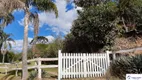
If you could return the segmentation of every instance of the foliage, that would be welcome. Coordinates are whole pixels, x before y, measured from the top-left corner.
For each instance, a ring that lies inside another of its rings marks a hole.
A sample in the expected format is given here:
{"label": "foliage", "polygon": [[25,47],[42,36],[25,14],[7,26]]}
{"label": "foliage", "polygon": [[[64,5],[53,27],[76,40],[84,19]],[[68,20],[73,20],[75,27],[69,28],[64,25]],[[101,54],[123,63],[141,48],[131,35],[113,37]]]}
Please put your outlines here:
{"label": "foliage", "polygon": [[28,80],[34,80],[37,76],[38,72],[36,71],[31,71],[30,75],[29,76]]}
{"label": "foliage", "polygon": [[122,57],[115,60],[111,63],[110,67],[110,71],[111,75],[115,77],[119,77],[121,79],[125,79],[126,74],[141,74],[142,72],[142,62],[141,64],[142,60],[142,55],[140,54],[138,55],[126,57]]}
{"label": "foliage", "polygon": [[[8,51],[5,56],[5,62],[7,63],[11,63],[15,61],[18,61],[20,56],[22,55],[16,54],[14,52],[10,51]],[[0,62],[2,62],[2,54],[0,54]]]}
{"label": "foliage", "polygon": [[116,14],[115,18],[117,18],[115,19],[119,18],[119,25],[124,28],[125,28],[125,31],[128,32],[134,30],[138,30],[139,32],[139,29],[142,30],[140,26],[141,26],[141,22],[142,16],[141,18],[142,14],[141,15],[142,11],[142,1],[140,0],[104,0],[106,1],[102,0],[82,0],[84,1],[80,0],[75,0],[76,5],[84,8],[85,11],[87,7],[88,8],[89,8],[93,6],[97,6],[103,4],[105,4],[111,2],[115,3],[117,8],[118,8]]}
{"label": "foliage", "polygon": [[34,38],[30,43],[31,44],[47,44],[48,43],[48,39],[46,37],[42,36],[38,36]]}
{"label": "foliage", "polygon": [[10,39],[11,34],[7,34],[2,30],[0,28],[0,49],[5,48],[3,49],[9,48],[10,50],[12,46],[10,42],[13,41],[11,42],[15,42],[11,37]]}
{"label": "foliage", "polygon": [[106,2],[111,0],[74,0],[75,4],[80,7],[87,8],[89,8],[91,6],[95,6],[101,3]]}
{"label": "foliage", "polygon": [[14,21],[14,16],[13,15],[9,13],[9,14],[6,15],[0,18],[0,27],[2,28],[6,26],[10,23],[12,23],[13,19]]}
{"label": "foliage", "polygon": [[36,44],[34,50],[34,52],[32,51],[33,49],[32,48],[28,49],[28,57],[27,55],[28,59],[38,58],[36,57],[41,57],[48,52],[47,51],[46,48],[49,46],[46,44]]}
{"label": "foliage", "polygon": [[75,35],[69,34],[65,36],[65,40],[63,42],[63,52],[67,52],[71,53],[76,52],[89,52],[90,48],[89,50],[90,47],[85,43],[87,42],[82,39],[79,39],[74,36]]}
{"label": "foliage", "polygon": [[88,52],[94,52],[99,50],[99,49],[104,47],[105,46],[109,46],[113,44],[113,40],[116,38],[119,31],[119,28],[115,26],[117,25],[116,24],[118,23],[115,17],[116,15],[116,13],[118,9],[115,3],[113,2],[109,2],[105,4],[101,4],[97,6],[93,6],[84,10],[85,11],[79,11],[78,14],[79,14],[78,19],[75,20],[72,26],[73,26],[71,30],[71,32],[75,37],[76,38],[80,40],[78,41],[84,41],[81,43],[85,43],[85,45],[87,45]]}
{"label": "foliage", "polygon": [[[51,11],[55,12],[56,17],[58,17],[58,11],[56,6],[53,2],[52,0],[39,0],[41,1],[37,0],[33,0],[32,5],[38,7],[36,8],[40,11]],[[47,5],[48,5],[48,6],[47,7]]]}
{"label": "foliage", "polygon": [[37,52],[35,54],[38,56],[43,57],[44,53],[45,55],[47,51],[46,48],[49,46],[45,44],[37,44],[36,47],[35,51]]}
{"label": "foliage", "polygon": [[[36,78],[38,74],[38,72],[36,71],[31,71],[29,76],[28,80],[32,80],[36,79]],[[42,78],[44,78],[47,73],[45,70],[42,70]]]}
{"label": "foliage", "polygon": [[34,54],[31,47],[28,51],[28,59],[30,59],[38,57],[45,57],[43,58],[52,57],[57,57],[58,53],[58,50],[61,49],[62,49],[63,43],[62,45],[63,41],[61,38],[62,37],[57,37],[53,42],[46,44],[36,44],[35,46],[35,50]]}
{"label": "foliage", "polygon": [[43,56],[50,57],[57,57],[58,55],[58,50],[61,50],[63,47],[63,41],[61,37],[57,37],[53,42],[48,44],[48,48],[45,50],[47,50],[47,54],[46,54]]}
{"label": "foliage", "polygon": [[128,0],[130,1],[126,0],[121,0],[121,1],[118,6],[119,9],[117,13],[120,18],[120,23],[123,24],[123,28],[124,27],[126,32],[133,31],[131,30],[136,30],[136,32],[138,32],[142,30],[137,28],[140,27],[141,27],[142,13],[141,15],[142,11],[142,1],[140,0]]}
{"label": "foliage", "polygon": [[[45,53],[46,47],[47,42],[48,44],[48,39],[46,37],[42,36],[34,36],[34,38],[30,43],[32,46],[32,51],[31,49],[27,52],[31,53],[27,55],[29,56],[29,55],[33,58],[39,56],[43,54]],[[42,46],[40,47],[38,49],[38,46]],[[39,54],[40,54],[40,55],[39,55]]]}
{"label": "foliage", "polygon": [[2,30],[0,28],[0,52],[3,56],[3,62],[2,60],[3,64],[5,60],[5,55],[8,50],[12,48],[11,42],[15,42],[14,41],[11,37],[10,39],[11,34],[7,34]]}
{"label": "foliage", "polygon": [[[114,43],[114,39],[118,37],[126,36],[140,35],[138,34],[142,33],[141,23],[142,19],[142,1],[140,0],[98,0],[74,0],[75,4],[78,6],[83,8],[82,10],[78,10],[78,18],[73,22],[71,32],[70,34],[66,36],[64,43],[64,51],[71,52],[94,52],[102,50],[111,50]],[[78,48],[79,46],[79,50]]]}

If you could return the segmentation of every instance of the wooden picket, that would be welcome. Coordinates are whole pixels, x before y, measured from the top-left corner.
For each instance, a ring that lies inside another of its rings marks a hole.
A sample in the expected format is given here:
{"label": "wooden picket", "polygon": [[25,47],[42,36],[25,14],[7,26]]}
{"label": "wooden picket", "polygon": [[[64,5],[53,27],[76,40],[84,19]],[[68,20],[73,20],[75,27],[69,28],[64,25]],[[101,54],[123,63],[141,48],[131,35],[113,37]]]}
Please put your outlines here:
{"label": "wooden picket", "polygon": [[93,77],[100,77],[104,75],[110,63],[109,56],[109,52],[103,53],[61,53],[61,52],[59,49],[58,56],[58,80],[61,80],[63,78],[78,78]]}

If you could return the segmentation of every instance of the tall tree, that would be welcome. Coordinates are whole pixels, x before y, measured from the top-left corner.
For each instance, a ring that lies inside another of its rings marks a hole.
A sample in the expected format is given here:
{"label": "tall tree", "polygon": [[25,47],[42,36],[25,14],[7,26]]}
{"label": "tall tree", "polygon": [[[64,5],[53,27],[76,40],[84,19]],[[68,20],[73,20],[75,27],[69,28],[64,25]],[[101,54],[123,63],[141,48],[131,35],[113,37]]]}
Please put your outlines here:
{"label": "tall tree", "polygon": [[[71,46],[69,45],[73,46],[73,43],[79,47],[83,44],[83,45],[87,46],[86,50],[85,51],[83,47],[81,51],[80,49],[79,51],[84,52],[93,52],[103,48],[108,49],[110,49],[114,42],[115,37],[119,37],[124,35],[124,33],[126,34],[130,34],[130,36],[132,32],[138,33],[142,32],[141,24],[142,18],[142,0],[74,0],[74,1],[77,6],[84,8],[83,9],[78,11],[78,18],[74,21],[72,26],[71,33],[72,36],[67,36],[65,41],[65,45],[69,47]],[[68,50],[68,51],[72,51],[73,50]],[[80,42],[76,43],[78,41]],[[71,39],[72,41],[70,41]],[[72,49],[72,47],[70,48]],[[80,43],[82,44],[79,44]],[[109,46],[111,47],[108,47]],[[75,50],[76,52],[76,49]]]}
{"label": "tall tree", "polygon": [[7,54],[8,49],[11,49],[12,47],[11,42],[16,42],[11,38],[9,37],[12,35],[8,34],[7,34],[2,31],[1,30],[0,41],[0,47],[1,53],[3,56],[3,60],[2,61],[4,64],[5,56],[6,52]]}
{"label": "tall tree", "polygon": [[114,2],[117,6],[118,10],[117,10],[115,18],[118,19],[119,19],[119,25],[124,28],[124,29],[126,33],[133,30],[139,31],[139,29],[141,30],[141,21],[142,17],[141,19],[142,14],[141,16],[142,8],[142,0],[74,0],[75,4],[80,7],[83,7],[85,9],[89,8],[93,6],[96,6],[108,3],[109,2]]}
{"label": "tall tree", "polygon": [[75,38],[80,40],[80,42],[83,42],[83,44],[88,46],[88,48],[86,48],[86,51],[90,52],[94,52],[98,51],[98,50],[103,48],[103,47],[112,45],[113,43],[113,41],[117,36],[119,29],[116,25],[118,23],[116,18],[117,6],[114,2],[108,2],[108,3],[97,5],[99,6],[92,6],[89,8],[87,8],[83,11],[78,11],[79,17],[78,15],[78,19],[75,20],[72,26],[73,26],[71,30],[71,32]]}
{"label": "tall tree", "polygon": [[35,35],[33,39],[30,43],[32,46],[32,54],[34,54],[35,56],[36,51],[34,51],[38,48],[36,48],[36,44],[47,44],[48,43],[48,39],[47,38],[43,36],[39,36]]}
{"label": "tall tree", "polygon": [[73,0],[76,5],[83,8],[88,8],[92,6],[96,6],[102,4],[102,3],[106,3],[112,1],[117,1],[115,0]]}
{"label": "tall tree", "polygon": [[57,18],[58,14],[58,11],[56,6],[52,0],[11,0],[13,1],[9,0],[0,0],[0,13],[2,14],[0,14],[2,17],[6,15],[8,14],[6,13],[10,13],[14,10],[19,8],[23,9],[25,13],[24,24],[24,36],[23,47],[22,62],[22,74],[23,72],[22,76],[22,80],[26,80],[28,76],[27,63],[27,56],[28,40],[28,30],[29,20],[31,13],[29,9],[29,6],[35,6],[38,10],[43,11],[54,11],[56,15]]}

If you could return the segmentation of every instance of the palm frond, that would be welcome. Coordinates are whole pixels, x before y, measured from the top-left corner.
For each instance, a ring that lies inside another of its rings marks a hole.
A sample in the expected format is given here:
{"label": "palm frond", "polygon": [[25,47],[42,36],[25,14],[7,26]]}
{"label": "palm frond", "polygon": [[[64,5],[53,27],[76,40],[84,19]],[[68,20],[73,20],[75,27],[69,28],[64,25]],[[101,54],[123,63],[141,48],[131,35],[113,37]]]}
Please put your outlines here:
{"label": "palm frond", "polygon": [[8,38],[7,41],[10,41],[15,42],[14,39],[10,38]]}
{"label": "palm frond", "polygon": [[46,37],[42,36],[38,36],[34,38],[30,43],[31,44],[47,44],[48,40]]}
{"label": "palm frond", "polygon": [[37,37],[39,29],[39,20],[38,13],[36,11],[35,13],[31,13],[30,16],[30,18],[29,18],[32,23],[33,23],[34,29],[34,37]]}
{"label": "palm frond", "polygon": [[9,42],[8,41],[8,45],[10,49],[12,48],[12,44]]}
{"label": "palm frond", "polygon": [[50,11],[54,11],[57,18],[58,16],[58,10],[56,6],[52,0],[33,0],[33,1],[32,5],[36,6],[39,11],[46,11],[46,12]]}
{"label": "palm frond", "polygon": [[8,14],[0,18],[1,19],[0,23],[0,27],[4,27],[8,25],[10,22],[11,24],[13,20],[14,22],[14,16],[12,14]]}
{"label": "palm frond", "polygon": [[4,5],[4,9],[2,10],[6,10],[9,14],[10,13],[14,10],[17,9],[23,9],[25,7],[25,3],[21,2],[23,1],[17,0],[0,0],[0,3]]}
{"label": "palm frond", "polygon": [[4,27],[10,23],[14,20],[14,18],[12,14],[12,12],[16,9],[23,9],[25,7],[25,3],[21,2],[23,1],[17,0],[0,0],[0,17],[1,21],[0,26]]}
{"label": "palm frond", "polygon": [[11,37],[10,39],[11,34],[7,34],[1,30],[0,31],[0,50],[1,48],[5,49],[9,49],[7,48],[11,49],[12,48],[11,41],[15,43],[15,42]]}

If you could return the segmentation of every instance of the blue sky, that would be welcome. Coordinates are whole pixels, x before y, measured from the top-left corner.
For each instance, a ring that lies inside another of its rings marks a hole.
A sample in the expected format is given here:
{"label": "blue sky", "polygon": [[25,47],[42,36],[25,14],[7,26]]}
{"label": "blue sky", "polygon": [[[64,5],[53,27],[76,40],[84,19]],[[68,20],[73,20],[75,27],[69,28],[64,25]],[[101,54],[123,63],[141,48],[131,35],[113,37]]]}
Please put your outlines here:
{"label": "blue sky", "polygon": [[[50,13],[44,12],[37,13],[39,14],[40,25],[39,23],[39,25],[40,29],[39,27],[39,36],[44,36],[48,38],[50,42],[54,40],[54,36],[57,35],[62,34],[62,36],[64,36],[69,33],[73,20],[75,20],[77,17],[77,13],[75,7],[74,9],[74,4],[71,3],[69,4],[66,3],[65,0],[57,0],[55,3],[57,7],[59,12],[58,11],[59,16],[60,17],[56,18],[53,12],[48,12]],[[25,34],[23,34],[24,29],[23,24],[24,16],[24,12],[21,10],[15,10],[13,13],[13,14],[15,18],[15,20],[10,24],[6,27],[5,27],[4,31],[7,33],[11,33],[14,35],[10,36],[16,41],[16,45],[12,43],[13,45],[13,46],[12,50],[20,52],[21,50],[22,52],[23,36]],[[28,34],[29,34],[29,43],[32,40],[33,36],[33,27],[31,23],[30,22]],[[34,11],[35,10],[32,6],[31,9],[31,11]]]}

